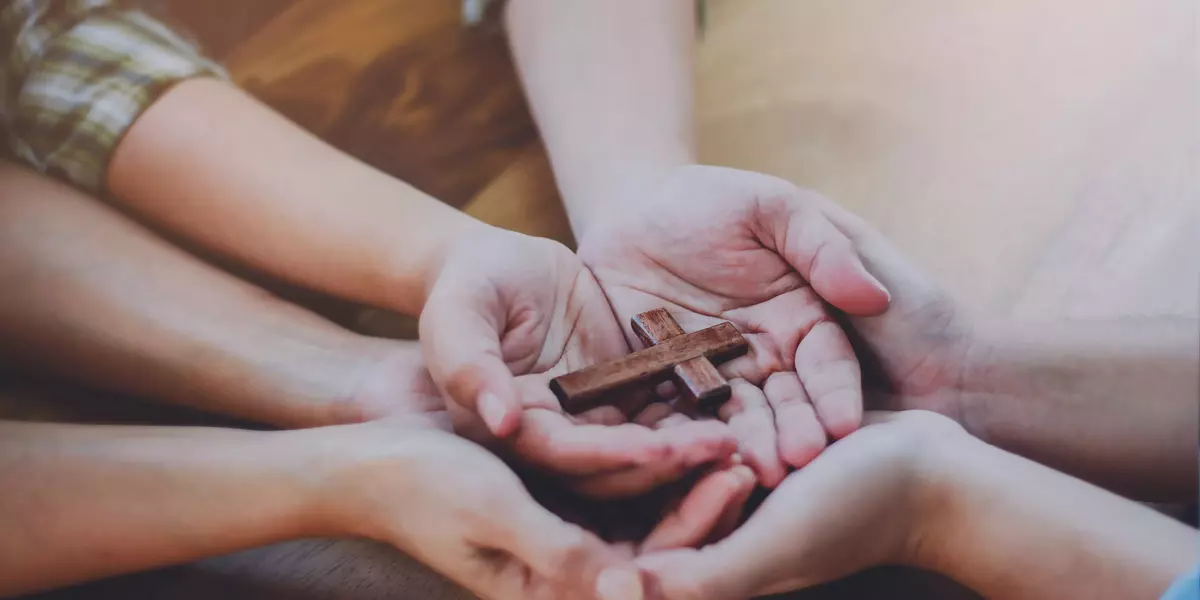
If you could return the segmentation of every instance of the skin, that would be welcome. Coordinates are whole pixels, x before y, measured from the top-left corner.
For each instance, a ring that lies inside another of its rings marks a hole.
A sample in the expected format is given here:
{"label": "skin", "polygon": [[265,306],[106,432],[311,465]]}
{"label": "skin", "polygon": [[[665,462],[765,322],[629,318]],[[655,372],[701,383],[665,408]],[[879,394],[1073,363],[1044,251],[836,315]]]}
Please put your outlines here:
{"label": "skin", "polygon": [[[729,320],[748,336],[752,352],[721,367],[733,381],[734,397],[720,415],[738,435],[741,451],[766,486],[778,485],[790,467],[806,465],[825,445],[827,437],[843,437],[858,427],[862,409],[860,370],[849,342],[825,303],[854,315],[873,315],[888,308],[888,292],[863,266],[848,239],[815,208],[816,196],[775,178],[748,172],[695,165],[691,104],[694,16],[691,2],[564,3],[541,0],[518,0],[508,3],[507,20],[514,56],[550,156],[579,245],[579,256],[592,271],[621,323],[642,311],[665,306],[686,331]],[[631,345],[637,339],[626,329]]]}
{"label": "skin", "polygon": [[387,542],[484,598],[627,598],[642,591],[630,561],[637,553],[704,543],[733,530],[755,483],[748,467],[727,464],[704,475],[673,504],[662,508],[662,519],[639,540],[605,544],[594,532],[612,526],[589,515],[570,524],[535,501],[515,473],[492,453],[466,438],[487,431],[465,411],[448,411],[422,364],[417,347],[402,343],[389,364],[388,416],[370,422],[277,432],[257,432],[216,428],[80,426],[0,422],[0,473],[10,484],[0,499],[1,525],[10,533],[0,545],[0,595],[28,593],[113,575],[171,565],[291,539],[322,536],[360,536]]}
{"label": "skin", "polygon": [[0,544],[0,593],[17,594],[135,570],[162,566],[293,538],[336,535],[366,536],[391,543],[464,586],[492,598],[591,598],[598,570],[620,564],[621,554],[576,526],[564,522],[532,501],[516,476],[489,452],[420,420],[392,419],[355,425],[269,433],[217,429],[1,424],[0,467],[10,492],[1,499],[7,536]]}
{"label": "skin", "polygon": [[[68,187],[11,164],[0,165],[0,277],[8,284],[0,304],[0,349],[6,361],[109,391],[285,427],[305,427],[345,423],[388,414],[392,407],[382,400],[394,384],[384,374],[397,344],[356,335],[227,274],[178,249],[114,211]],[[368,379],[376,390],[370,400],[358,396]]]}
{"label": "skin", "polygon": [[[622,321],[648,307],[667,306],[686,329],[727,318],[751,335],[755,352],[724,367],[739,393],[722,415],[739,437],[740,449],[766,486],[778,483],[789,468],[808,463],[826,443],[854,430],[865,399],[867,406],[932,410],[951,416],[977,436],[1060,469],[1144,499],[1188,498],[1194,491],[1198,383],[1197,319],[1149,319],[1101,324],[987,322],[970,315],[870,227],[826,198],[764,175],[696,165],[692,108],[694,2],[618,0],[599,3],[511,0],[506,15],[513,51],[579,242],[579,251]],[[1138,398],[1148,417],[1140,431],[1127,427],[1129,398]],[[1171,457],[1155,469],[1145,469],[1145,457]],[[845,316],[830,314],[822,300],[842,310]]]}
{"label": "skin", "polygon": [[893,291],[889,312],[877,317],[852,317],[846,320],[858,341],[858,349],[872,367],[866,382],[869,405],[896,410],[924,409],[950,416],[982,440],[1134,498],[1149,501],[1195,501],[1198,468],[1195,449],[1200,442],[1194,425],[1200,417],[1200,351],[1194,343],[1200,335],[1200,320],[1192,318],[1146,318],[1104,322],[1020,322],[979,318],[966,312],[878,232],[856,216],[828,201],[821,208],[855,244],[869,268]]}
{"label": "skin", "polygon": [[[512,454],[537,467],[589,480],[578,488],[604,497],[633,495],[680,476],[699,465],[728,458],[735,449],[732,435],[717,422],[660,429],[630,421],[632,416],[612,410],[578,419],[567,417],[537,389],[536,377],[629,351],[628,346],[582,266],[563,246],[490,227],[332,148],[227,83],[195,78],[172,87],[135,122],[114,153],[106,182],[116,205],[155,227],[239,263],[299,285],[411,315],[423,314],[422,336],[434,382],[455,401],[481,417]],[[468,293],[473,303],[443,301],[457,291]],[[501,385],[479,386],[478,378],[502,375]],[[463,355],[479,359],[472,368],[463,367]],[[518,388],[516,377],[528,376]]]}
{"label": "skin", "polygon": [[[1054,598],[1084,596],[1091,598],[1158,598],[1176,577],[1193,566],[1198,558],[1196,531],[1151,509],[979,441],[949,419],[922,410],[902,413],[872,413],[865,428],[835,443],[807,467],[790,475],[751,519],[729,538],[699,550],[676,550],[644,556],[639,561],[663,598],[675,600],[736,599],[805,588],[879,564],[905,564],[939,572],[963,583],[988,598]],[[871,544],[862,543],[863,531],[870,531]]]}
{"label": "skin", "polygon": [[[479,445],[505,450],[475,415],[443,402],[415,343],[360,337],[273,297],[178,250],[104,205],[24,169],[0,165],[0,215],[9,227],[0,238],[0,274],[13,285],[0,304],[5,358],[111,391],[304,430],[270,433],[203,428],[109,427],[0,423],[0,475],[7,483],[0,527],[11,533],[0,545],[0,594],[16,594],[206,557],[283,540],[318,535],[357,535],[380,539],[407,550],[465,586],[498,597],[591,597],[597,564],[627,563],[636,551],[699,543],[731,531],[754,484],[749,469],[732,463],[712,468],[662,511],[662,521],[633,543],[607,544],[548,513],[532,500],[511,470]],[[677,414],[646,423],[646,431],[663,430],[692,422]],[[636,579],[619,573],[606,580],[621,598]],[[581,522],[600,531],[608,524],[588,518]],[[523,568],[546,576],[522,579]],[[420,529],[434,514],[433,529]],[[472,475],[461,481],[446,472]],[[178,530],[182,514],[189,529]]]}

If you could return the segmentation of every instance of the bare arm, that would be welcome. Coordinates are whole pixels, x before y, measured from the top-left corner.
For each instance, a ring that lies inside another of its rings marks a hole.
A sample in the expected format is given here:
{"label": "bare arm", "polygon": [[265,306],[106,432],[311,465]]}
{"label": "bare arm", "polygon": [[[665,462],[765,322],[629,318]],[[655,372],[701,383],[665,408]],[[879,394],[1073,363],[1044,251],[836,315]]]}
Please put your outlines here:
{"label": "bare arm", "polygon": [[1195,501],[1197,485],[1198,425],[1200,414],[1200,320],[1179,318],[1173,319],[1039,324],[1011,323],[984,327],[982,346],[963,383],[965,421],[968,428],[991,443],[1144,500]]}
{"label": "bare arm", "polygon": [[692,57],[696,27],[693,0],[574,2],[550,0],[512,0],[507,9],[507,21],[514,55],[542,135],[547,147],[578,239],[598,216],[637,199],[642,189],[652,185],[676,167],[694,162],[692,101],[693,93]]}
{"label": "bare arm", "polygon": [[147,221],[222,254],[286,280],[338,296],[415,315],[423,306],[426,288],[436,272],[448,245],[482,224],[427,195],[336,150],[228,83],[199,77],[176,85],[141,115],[117,146],[108,169],[108,188],[118,203]]}
{"label": "bare arm", "polygon": [[0,597],[216,555],[296,537],[321,534],[312,502],[314,495],[301,470],[284,467],[289,455],[279,444],[279,434],[214,429],[23,424],[0,422],[0,480],[4,481],[0,501]]}
{"label": "bare arm", "polygon": [[358,336],[222,272],[177,249],[106,206],[67,187],[17,167],[0,164],[0,280],[5,282],[0,304],[0,356],[108,390],[283,426],[311,426],[355,420],[362,413],[350,402],[361,377],[392,348],[392,343]]}
{"label": "bare arm", "polygon": [[931,517],[932,527],[926,528],[926,555],[918,558],[918,564],[947,575],[990,598],[1158,598],[1172,581],[1197,563],[1198,532],[1151,509],[1045,467],[978,442],[960,445],[958,451],[941,453],[936,479],[955,491],[946,503],[930,506],[927,515],[943,511],[944,517]]}
{"label": "bare arm", "polygon": [[922,411],[868,414],[866,426],[833,444],[810,464],[790,474],[748,521],[726,539],[700,550],[683,550],[642,556],[639,561],[658,579],[667,598],[706,600],[753,597],[809,587],[878,565],[908,565],[936,571],[969,586],[984,597],[1000,600],[1035,598],[1157,598],[1198,560],[1197,531],[1149,508],[980,441],[948,419]]}
{"label": "bare arm", "polygon": [[0,596],[36,591],[90,579],[173,564],[295,538],[326,536],[362,536],[389,543],[473,592],[501,600],[561,597],[597,589],[596,577],[607,568],[631,569],[619,552],[540,506],[503,462],[484,449],[436,427],[437,411],[359,424],[276,432],[252,432],[220,429],[51,425],[0,423],[0,561]]}

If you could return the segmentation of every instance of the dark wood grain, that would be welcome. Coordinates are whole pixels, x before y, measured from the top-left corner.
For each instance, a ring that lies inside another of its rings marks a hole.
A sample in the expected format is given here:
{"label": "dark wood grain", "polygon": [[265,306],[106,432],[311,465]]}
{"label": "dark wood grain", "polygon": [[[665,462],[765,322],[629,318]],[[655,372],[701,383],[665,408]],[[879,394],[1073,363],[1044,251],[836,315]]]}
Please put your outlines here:
{"label": "dark wood grain", "polygon": [[611,361],[591,366],[553,379],[549,385],[566,411],[575,414],[603,404],[606,397],[635,386],[659,383],[671,377],[674,367],[682,362],[702,356],[714,361],[724,361],[744,354],[748,349],[748,343],[732,324],[726,322],[700,331],[668,339],[654,346]]}
{"label": "dark wood grain", "polygon": [[[731,396],[731,387],[708,358],[701,356],[682,362],[674,367],[672,377],[682,397],[695,404],[700,411],[714,414]],[[659,308],[635,316],[631,321],[631,326],[634,332],[645,345],[652,346],[659,344],[668,339],[686,334],[666,309]]]}

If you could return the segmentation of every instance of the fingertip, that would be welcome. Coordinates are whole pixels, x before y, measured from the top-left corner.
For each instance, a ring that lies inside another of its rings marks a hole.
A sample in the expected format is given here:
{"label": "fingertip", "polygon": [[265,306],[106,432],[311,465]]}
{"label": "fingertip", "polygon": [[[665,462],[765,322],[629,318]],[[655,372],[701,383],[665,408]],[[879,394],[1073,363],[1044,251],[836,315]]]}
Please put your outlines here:
{"label": "fingertip", "polygon": [[[820,424],[815,422],[810,419],[807,426],[800,429],[792,428],[787,435],[781,435],[779,439],[779,447],[778,451],[781,459],[785,464],[795,468],[800,468],[806,465],[822,452],[827,444],[827,436]],[[787,476],[785,472],[783,477],[779,477],[777,485]]]}
{"label": "fingertip", "polygon": [[779,459],[766,464],[760,464],[755,471],[757,478],[757,483],[768,489],[774,489],[780,485],[787,475],[787,470]]}
{"label": "fingertip", "polygon": [[[770,440],[765,444],[756,443],[741,450],[737,455],[742,458],[741,463],[751,470],[757,482],[765,487],[772,489],[780,483],[786,475],[786,469],[781,459],[774,440]],[[732,467],[737,465],[727,465]]]}
{"label": "fingertip", "polygon": [[479,396],[476,402],[478,412],[491,433],[498,438],[505,438],[516,432],[520,424],[521,411],[519,406],[513,407],[513,403],[507,402],[495,393],[491,391],[484,391]]}
{"label": "fingertip", "polygon": [[834,439],[841,439],[854,432],[861,426],[863,417],[861,402],[861,398],[847,390],[833,394],[833,398],[823,399],[817,406],[817,415],[828,436]]}
{"label": "fingertip", "polygon": [[842,311],[855,316],[873,316],[885,313],[891,301],[890,292],[874,275],[870,273],[858,258],[854,257],[849,265],[823,272],[811,282],[820,296]]}
{"label": "fingertip", "polygon": [[757,481],[756,475],[752,469],[744,465],[740,465],[727,470],[731,475],[735,489],[739,492],[746,489],[752,489]]}
{"label": "fingertip", "polygon": [[889,291],[866,267],[861,261],[861,259],[856,258],[855,263],[858,274],[864,283],[875,292],[874,302],[882,305],[878,307],[878,312],[883,312],[887,307],[891,300],[891,296]]}
{"label": "fingertip", "polygon": [[610,567],[602,571],[596,579],[595,590],[597,597],[601,600],[642,600],[644,596],[644,591],[639,570],[623,567]]}

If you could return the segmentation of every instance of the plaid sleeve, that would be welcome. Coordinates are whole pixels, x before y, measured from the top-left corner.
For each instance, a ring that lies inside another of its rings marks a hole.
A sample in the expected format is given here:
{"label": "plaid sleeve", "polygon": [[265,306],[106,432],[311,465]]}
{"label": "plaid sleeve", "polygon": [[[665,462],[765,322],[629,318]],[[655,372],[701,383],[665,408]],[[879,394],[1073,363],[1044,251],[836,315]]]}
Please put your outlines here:
{"label": "plaid sleeve", "polygon": [[220,66],[203,57],[193,45],[156,19],[114,0],[8,0],[0,10],[0,41],[7,53],[0,71],[0,112],[10,152],[18,159],[39,170],[94,193],[103,191],[109,158],[127,129],[160,94],[178,81],[195,76],[228,77]]}

